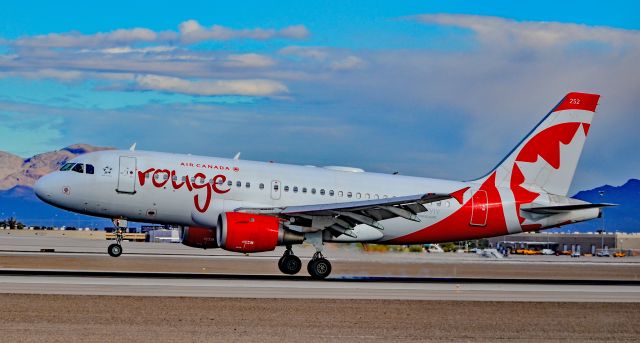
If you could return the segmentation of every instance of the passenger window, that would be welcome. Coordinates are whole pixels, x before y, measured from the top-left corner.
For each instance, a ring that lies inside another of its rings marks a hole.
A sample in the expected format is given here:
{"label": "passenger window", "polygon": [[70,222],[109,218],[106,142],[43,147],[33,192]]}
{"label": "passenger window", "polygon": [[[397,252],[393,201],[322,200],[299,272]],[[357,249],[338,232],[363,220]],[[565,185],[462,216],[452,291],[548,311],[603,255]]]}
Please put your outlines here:
{"label": "passenger window", "polygon": [[339,197],[342,197],[343,195],[343,191],[339,191],[338,194]]}
{"label": "passenger window", "polygon": [[298,187],[296,186],[293,187],[293,192],[296,193],[298,192]]}
{"label": "passenger window", "polygon": [[347,197],[350,198],[352,197],[352,192],[347,192]]}
{"label": "passenger window", "polygon": [[274,184],[273,186],[273,190],[276,191],[280,190],[279,189],[279,185],[278,184]]}
{"label": "passenger window", "polygon": [[323,189],[321,189],[320,192],[321,195],[325,195],[325,190]]}
{"label": "passenger window", "polygon": [[259,189],[263,190],[264,188],[264,184],[262,183],[259,184]]}
{"label": "passenger window", "polygon": [[94,174],[94,166],[90,164],[87,164],[86,167],[86,173],[89,174]]}
{"label": "passenger window", "polygon": [[370,194],[368,193],[366,193],[365,196],[366,199],[370,199]]}
{"label": "passenger window", "polygon": [[67,171],[71,169],[74,165],[74,163],[67,163],[63,165],[60,169],[60,171]]}
{"label": "passenger window", "polygon": [[[167,173],[166,173],[163,175],[163,179],[166,180],[170,179],[169,178],[169,174]],[[88,174],[89,166],[89,165],[87,165],[87,172]]]}
{"label": "passenger window", "polygon": [[316,189],[314,188],[312,188],[311,191],[312,194],[316,194]]}
{"label": "passenger window", "polygon": [[241,181],[237,181],[236,184],[237,187],[241,187],[242,186],[242,182]]}
{"label": "passenger window", "polygon": [[185,176],[184,176],[181,178],[182,182],[186,182],[187,181],[187,177]]}
{"label": "passenger window", "polygon": [[250,188],[250,182],[246,182],[245,185],[246,188]]}
{"label": "passenger window", "polygon": [[302,193],[307,193],[307,188],[305,187],[302,188]]}
{"label": "passenger window", "polygon": [[219,179],[215,182],[219,185],[221,185],[225,182],[221,179],[223,178],[217,178]]}
{"label": "passenger window", "polygon": [[359,199],[361,198],[361,193],[356,193],[356,198]]}
{"label": "passenger window", "polygon": [[233,183],[230,179],[228,182],[227,180],[227,185],[230,186],[234,185],[233,184]]}
{"label": "passenger window", "polygon": [[172,181],[177,182],[178,177],[175,175],[172,176]]}
{"label": "passenger window", "polygon": [[334,191],[333,190],[329,190],[329,194],[330,196],[334,196]]}
{"label": "passenger window", "polygon": [[385,199],[389,197],[386,195],[384,195],[383,198],[385,198]]}
{"label": "passenger window", "polygon": [[74,166],[73,165],[72,171],[80,173],[84,173],[84,167],[82,163],[79,163]]}
{"label": "passenger window", "polygon": [[284,186],[284,191],[287,192],[289,191],[289,186]]}
{"label": "passenger window", "polygon": [[379,195],[377,194],[375,194],[374,197],[375,199],[379,199]]}

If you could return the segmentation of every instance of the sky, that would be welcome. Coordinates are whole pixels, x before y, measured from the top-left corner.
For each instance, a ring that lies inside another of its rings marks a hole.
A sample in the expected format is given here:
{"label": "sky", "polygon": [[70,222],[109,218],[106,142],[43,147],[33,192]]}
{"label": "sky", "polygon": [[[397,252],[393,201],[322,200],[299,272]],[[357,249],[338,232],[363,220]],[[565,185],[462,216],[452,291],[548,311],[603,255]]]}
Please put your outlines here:
{"label": "sky", "polygon": [[91,1],[4,1],[0,19],[0,149],[25,157],[78,143],[125,148],[136,142],[139,149],[231,157],[240,151],[245,159],[312,165],[348,165],[371,171],[462,180],[477,178],[492,168],[569,91],[593,92],[603,95],[572,188],[573,192],[606,184],[620,185],[630,178],[640,178],[640,115],[640,4],[636,1],[539,1],[527,3],[511,1],[315,1],[183,2],[157,1]]}

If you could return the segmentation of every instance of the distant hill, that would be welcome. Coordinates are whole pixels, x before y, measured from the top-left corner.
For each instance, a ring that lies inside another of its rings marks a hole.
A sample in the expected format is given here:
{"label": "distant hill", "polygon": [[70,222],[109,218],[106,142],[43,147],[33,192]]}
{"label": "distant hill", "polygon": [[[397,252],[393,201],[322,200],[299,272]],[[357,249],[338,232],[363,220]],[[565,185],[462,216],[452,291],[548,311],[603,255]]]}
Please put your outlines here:
{"label": "distant hill", "polygon": [[[4,152],[0,152],[0,220],[13,216],[28,225],[55,226],[105,227],[111,225],[109,220],[80,215],[53,207],[40,201],[35,195],[32,188],[38,178],[43,175],[56,170],[68,160],[85,153],[102,150],[108,150],[113,148],[97,147],[85,144],[75,144],[57,151],[40,154],[26,159]],[[640,180],[631,179],[622,186],[613,186],[607,185],[577,193],[574,197],[583,200],[596,203],[600,202],[615,203],[620,206],[605,209],[605,231],[640,232],[640,216],[637,211],[640,207]],[[596,219],[591,221],[562,227],[554,231],[565,231],[594,232],[602,227],[602,219]],[[600,191],[605,192],[600,197]]]}
{"label": "distant hill", "polygon": [[96,151],[114,149],[105,147],[98,147],[85,144],[75,144],[59,150],[36,155],[27,159],[4,152],[0,152],[0,221],[14,216],[20,221],[28,225],[51,226],[61,226],[102,227],[110,225],[110,221],[92,217],[80,215],[53,207],[39,200],[35,195],[32,188],[38,178],[57,169],[68,160],[85,153]]}
{"label": "distant hill", "polygon": [[75,144],[60,150],[39,154],[26,159],[4,152],[0,152],[0,190],[7,190],[17,186],[25,186],[32,187],[38,178],[57,169],[67,161],[79,155],[90,152],[96,151],[113,149],[114,148],[98,147],[85,144]]}
{"label": "distant hill", "polygon": [[[604,218],[605,230],[609,232],[640,232],[640,180],[636,179],[631,179],[621,186],[613,186],[607,185],[592,189],[579,192],[573,197],[575,198],[590,202],[597,203],[601,202],[618,204],[620,206],[611,207],[604,209]],[[600,219],[590,221],[561,228],[559,229],[565,231],[568,229],[579,231],[595,231],[601,229],[604,222]],[[599,192],[603,192],[601,196]]]}

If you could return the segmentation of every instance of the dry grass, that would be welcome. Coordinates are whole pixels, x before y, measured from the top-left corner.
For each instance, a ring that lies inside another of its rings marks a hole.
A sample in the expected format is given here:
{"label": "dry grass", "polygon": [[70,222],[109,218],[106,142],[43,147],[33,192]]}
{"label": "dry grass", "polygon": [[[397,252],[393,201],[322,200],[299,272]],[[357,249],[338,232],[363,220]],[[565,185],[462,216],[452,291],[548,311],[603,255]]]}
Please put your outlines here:
{"label": "dry grass", "polygon": [[497,341],[637,341],[640,337],[640,306],[635,304],[587,303],[540,303],[409,301],[255,299],[182,298],[34,295],[0,294],[0,341],[13,342],[31,342],[54,341],[65,342],[132,341],[165,342],[220,341],[266,342],[313,341],[365,342],[376,341]]}

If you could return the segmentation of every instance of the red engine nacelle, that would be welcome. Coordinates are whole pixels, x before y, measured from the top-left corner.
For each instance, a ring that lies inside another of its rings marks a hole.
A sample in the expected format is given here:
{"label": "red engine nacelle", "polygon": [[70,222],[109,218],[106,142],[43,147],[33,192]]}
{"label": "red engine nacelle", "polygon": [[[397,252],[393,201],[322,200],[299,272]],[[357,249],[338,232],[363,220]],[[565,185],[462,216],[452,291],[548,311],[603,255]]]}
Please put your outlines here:
{"label": "red engine nacelle", "polygon": [[182,244],[190,247],[206,249],[209,248],[217,248],[218,244],[216,238],[216,231],[214,228],[202,227],[183,227],[182,232]]}
{"label": "red engine nacelle", "polygon": [[305,239],[301,233],[295,232],[284,227],[280,219],[274,217],[247,213],[231,212],[220,214],[218,221],[217,240],[220,247],[226,250],[245,253],[254,252],[270,251],[274,250],[277,245],[294,244],[300,244]]}

